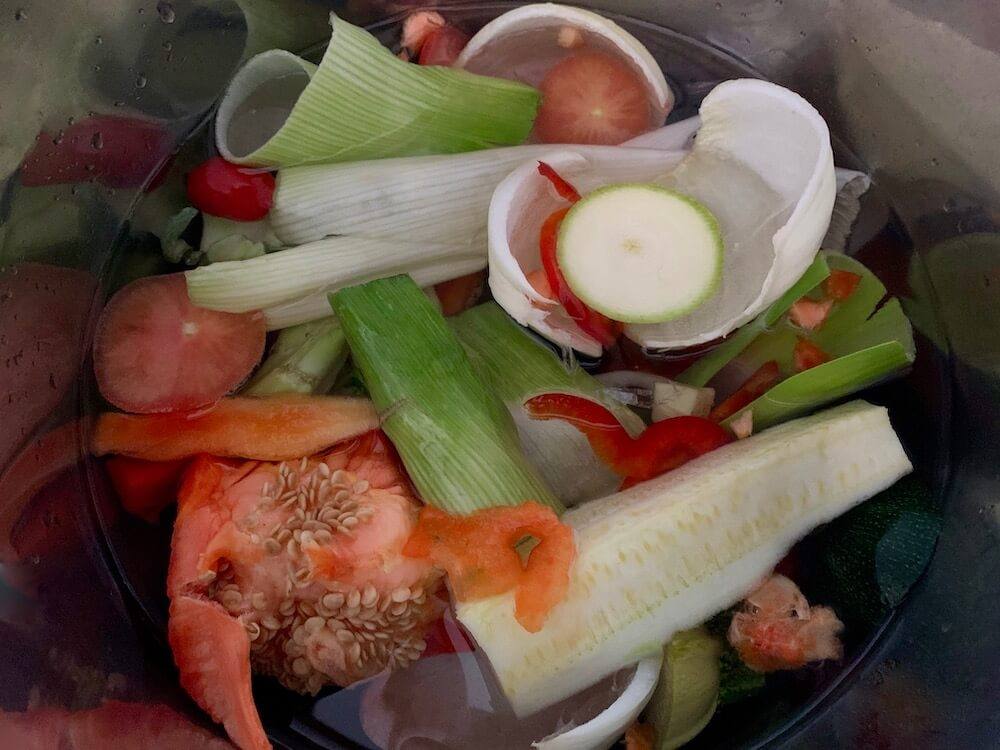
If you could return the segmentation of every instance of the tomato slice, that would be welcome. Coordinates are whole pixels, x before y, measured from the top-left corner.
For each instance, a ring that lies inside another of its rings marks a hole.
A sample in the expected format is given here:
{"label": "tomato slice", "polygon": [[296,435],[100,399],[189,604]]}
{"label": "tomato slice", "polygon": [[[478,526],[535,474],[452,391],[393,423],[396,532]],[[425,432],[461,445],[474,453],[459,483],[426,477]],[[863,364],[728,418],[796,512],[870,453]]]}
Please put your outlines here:
{"label": "tomato slice", "polygon": [[818,301],[805,297],[794,302],[789,312],[789,318],[792,323],[799,327],[810,331],[818,328],[824,323],[834,304],[834,299],[825,299]]}
{"label": "tomato slice", "polygon": [[540,142],[618,145],[649,130],[651,122],[650,102],[645,82],[627,63],[609,54],[595,51],[582,51],[570,55],[551,68],[541,83],[542,104],[535,122],[535,135]]}
{"label": "tomato slice", "polygon": [[263,315],[258,312],[235,314],[208,310],[194,306],[189,300],[183,274],[138,279],[116,293],[105,308],[98,323],[94,347],[94,368],[100,392],[109,402],[124,410],[141,413],[191,410],[212,404],[237,387],[250,374],[263,353],[266,333]]}
{"label": "tomato slice", "polygon": [[438,27],[429,33],[420,48],[417,64],[424,65],[451,66],[458,57],[468,42],[470,37],[462,31],[454,26],[446,24]]}

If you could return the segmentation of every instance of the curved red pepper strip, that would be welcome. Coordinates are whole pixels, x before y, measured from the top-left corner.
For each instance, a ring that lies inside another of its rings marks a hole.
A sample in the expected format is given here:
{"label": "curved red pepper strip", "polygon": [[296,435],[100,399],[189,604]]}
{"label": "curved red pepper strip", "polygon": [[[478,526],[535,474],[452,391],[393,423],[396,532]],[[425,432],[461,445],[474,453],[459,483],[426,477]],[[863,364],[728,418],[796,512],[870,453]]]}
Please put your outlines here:
{"label": "curved red pepper strip", "polygon": [[[559,227],[569,208],[554,211],[545,221],[540,232],[540,256],[547,281],[567,313],[584,332],[605,346],[613,346],[622,332],[623,325],[591,309],[573,293],[559,268],[557,258],[557,239]],[[563,178],[549,165],[543,162],[538,162],[538,173],[550,181],[558,195],[571,203],[577,202],[581,196],[572,185]]]}
{"label": "curved red pepper strip", "polygon": [[782,377],[778,363],[772,360],[763,364],[731,395],[713,409],[709,415],[709,419],[715,422],[721,422],[742,409],[761,396]]}
{"label": "curved red pepper strip", "polygon": [[597,456],[617,473],[626,477],[623,488],[655,477],[731,441],[732,437],[724,428],[709,420],[692,416],[682,416],[653,423],[637,438],[632,438],[609,410],[594,401],[575,395],[554,393],[540,395],[528,400],[524,406],[534,419],[561,419],[572,425],[585,435]]}
{"label": "curved red pepper strip", "polygon": [[581,197],[575,187],[558,174],[555,169],[545,162],[538,161],[538,173],[549,181],[559,196],[572,203],[579,201]]}

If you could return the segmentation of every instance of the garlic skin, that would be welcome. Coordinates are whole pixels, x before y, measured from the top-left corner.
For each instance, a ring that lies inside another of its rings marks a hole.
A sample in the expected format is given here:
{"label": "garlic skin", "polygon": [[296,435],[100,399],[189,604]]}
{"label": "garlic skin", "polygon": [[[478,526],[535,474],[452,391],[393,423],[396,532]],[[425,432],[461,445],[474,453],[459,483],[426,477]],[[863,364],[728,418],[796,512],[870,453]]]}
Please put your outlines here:
{"label": "garlic skin", "polygon": [[[703,203],[719,221],[726,245],[722,283],[718,292],[693,312],[668,322],[627,326],[625,335],[645,348],[668,350],[684,348],[718,339],[755,317],[797,280],[815,257],[830,223],[836,191],[836,178],[827,126],[816,110],[797,94],[774,84],[752,78],[721,83],[705,98],[699,116],[653,131],[620,147],[559,146],[540,157],[584,194],[603,185],[624,182],[653,182],[689,195]],[[496,299],[513,318],[557,344],[599,357],[602,345],[582,332],[560,307],[536,292],[525,277],[540,266],[538,234],[542,222],[551,212],[566,205],[538,172],[534,159],[515,170],[497,187],[491,202],[488,223],[490,286]]]}

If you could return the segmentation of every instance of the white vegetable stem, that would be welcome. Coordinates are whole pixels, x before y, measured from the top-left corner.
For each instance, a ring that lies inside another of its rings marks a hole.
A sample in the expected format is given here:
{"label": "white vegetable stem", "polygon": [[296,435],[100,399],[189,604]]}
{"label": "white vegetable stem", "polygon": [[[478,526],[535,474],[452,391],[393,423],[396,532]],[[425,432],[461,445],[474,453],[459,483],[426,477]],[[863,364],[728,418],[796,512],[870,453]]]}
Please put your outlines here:
{"label": "white vegetable stem", "polygon": [[[247,260],[216,263],[186,272],[189,296],[195,305],[228,312],[245,312],[295,301],[374,279],[423,270],[432,278],[441,276],[429,270],[438,268],[446,279],[471,266],[482,268],[484,264],[478,253],[457,250],[455,246],[400,242],[352,237],[335,237]],[[435,282],[417,280],[424,284]]]}
{"label": "white vegetable stem", "polygon": [[529,634],[515,620],[512,594],[459,605],[458,617],[487,655],[514,710],[523,716],[565,698],[657,650],[677,632],[693,627],[744,597],[800,537],[894,483],[912,469],[884,409],[859,401],[788,423],[716,450],[654,480],[566,512],[562,519],[576,531],[577,553],[566,598],[554,608],[541,631]]}

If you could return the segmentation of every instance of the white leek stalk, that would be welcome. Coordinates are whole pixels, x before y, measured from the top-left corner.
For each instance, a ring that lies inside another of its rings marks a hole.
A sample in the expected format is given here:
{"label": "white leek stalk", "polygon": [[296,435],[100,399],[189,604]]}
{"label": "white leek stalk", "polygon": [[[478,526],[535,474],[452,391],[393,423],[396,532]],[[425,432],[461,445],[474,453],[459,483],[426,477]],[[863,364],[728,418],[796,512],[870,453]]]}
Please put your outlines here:
{"label": "white leek stalk", "polygon": [[[370,280],[437,267],[449,279],[471,265],[477,270],[485,265],[480,255],[454,246],[399,242],[351,237],[334,237],[246,260],[215,263],[189,271],[186,275],[189,295],[193,303],[202,307],[229,312],[243,312],[276,306],[283,303],[296,302]],[[328,308],[322,315],[306,316],[306,320],[329,315]],[[419,284],[435,283],[417,279]]]}

